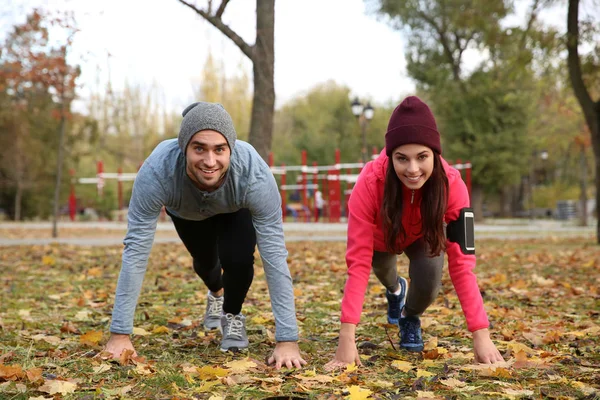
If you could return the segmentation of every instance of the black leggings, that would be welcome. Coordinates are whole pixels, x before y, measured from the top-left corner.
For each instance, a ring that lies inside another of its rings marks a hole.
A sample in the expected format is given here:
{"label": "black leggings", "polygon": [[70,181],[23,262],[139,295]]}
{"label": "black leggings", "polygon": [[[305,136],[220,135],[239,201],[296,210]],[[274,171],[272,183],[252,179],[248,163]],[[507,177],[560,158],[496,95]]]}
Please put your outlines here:
{"label": "black leggings", "polygon": [[256,237],[251,215],[249,209],[241,209],[235,213],[219,214],[201,221],[195,221],[178,218],[168,213],[172,219],[177,232],[193,259],[193,266],[196,273],[203,281],[211,292],[217,292],[224,288],[224,300],[223,309],[225,313],[239,314],[254,276],[254,251],[256,244]]}

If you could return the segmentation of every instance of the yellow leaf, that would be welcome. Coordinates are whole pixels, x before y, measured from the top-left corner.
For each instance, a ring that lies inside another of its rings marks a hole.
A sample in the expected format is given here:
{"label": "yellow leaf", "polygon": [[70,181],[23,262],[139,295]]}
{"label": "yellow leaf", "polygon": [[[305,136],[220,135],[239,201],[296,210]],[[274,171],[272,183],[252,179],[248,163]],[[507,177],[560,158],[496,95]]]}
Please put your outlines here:
{"label": "yellow leaf", "polygon": [[515,342],[512,342],[507,344],[508,349],[509,349],[514,353],[521,351],[521,350],[530,355],[535,354],[537,353],[534,350],[523,344]]}
{"label": "yellow leaf", "polygon": [[91,277],[101,277],[103,273],[103,269],[98,267],[93,267],[95,268],[91,268],[87,271],[87,275]]}
{"label": "yellow leaf", "polygon": [[424,377],[428,377],[435,376],[435,374],[425,370],[419,369],[417,369],[417,378]]}
{"label": "yellow leaf", "polygon": [[502,378],[506,378],[508,379],[512,377],[511,371],[505,368],[501,368],[501,367],[496,368],[490,367],[491,368],[484,369],[479,372],[483,376]]}
{"label": "yellow leaf", "polygon": [[436,337],[432,337],[424,346],[424,351],[429,351],[437,348],[438,346],[438,338]]}
{"label": "yellow leaf", "polygon": [[228,375],[230,371],[219,367],[204,366],[200,368],[195,368],[198,374],[200,379],[205,380],[209,380],[218,378],[223,377]]}
{"label": "yellow leaf", "polygon": [[135,372],[139,374],[140,375],[151,375],[155,372],[154,371],[148,364],[139,363],[141,364],[137,364],[136,367]]}
{"label": "yellow leaf", "polygon": [[453,388],[460,387],[464,387],[468,384],[467,383],[454,378],[450,378],[448,379],[441,379],[440,382],[441,383],[446,386]]}
{"label": "yellow leaf", "polygon": [[48,380],[41,386],[36,390],[47,393],[52,395],[58,393],[64,395],[70,393],[74,393],[77,386],[76,384],[71,382],[58,380]]}
{"label": "yellow leaf", "polygon": [[364,400],[369,399],[372,392],[368,389],[363,389],[356,385],[352,385],[348,390],[350,394],[346,398],[346,399],[351,400]]}
{"label": "yellow leaf", "polygon": [[310,382],[329,383],[334,381],[334,378],[330,376],[326,375],[317,375],[313,373],[308,373],[305,375],[295,375],[294,377],[301,380],[306,382]]}
{"label": "yellow leaf", "polygon": [[51,256],[43,256],[42,260],[42,264],[45,265],[50,266],[54,266],[56,263],[55,259]]}
{"label": "yellow leaf", "polygon": [[591,267],[595,265],[596,260],[592,258],[593,259],[591,259],[586,263],[582,264],[583,267],[587,268]]}
{"label": "yellow leaf", "polygon": [[423,391],[417,391],[417,397],[420,398],[437,398],[434,393],[435,392]]}
{"label": "yellow leaf", "polygon": [[59,337],[53,336],[48,336],[43,334],[39,334],[31,337],[33,340],[37,341],[42,340],[50,344],[55,345],[61,343],[61,339]]}
{"label": "yellow leaf", "polygon": [[154,328],[152,332],[154,334],[170,333],[169,332],[169,328],[165,326],[161,326]]}
{"label": "yellow leaf", "polygon": [[257,366],[254,362],[248,359],[244,360],[238,360],[229,362],[223,365],[226,367],[230,369],[235,372],[243,372],[251,368],[253,368]]}
{"label": "yellow leaf", "polygon": [[269,321],[270,320],[261,316],[256,316],[251,319],[251,321],[254,323],[258,325],[262,325]]}
{"label": "yellow leaf", "polygon": [[85,310],[81,311],[79,311],[75,316],[75,320],[80,321],[85,321],[90,320],[89,311]]}
{"label": "yellow leaf", "polygon": [[89,345],[91,346],[95,346],[99,343],[103,336],[103,335],[102,331],[91,331],[82,335],[79,340],[81,344]]}
{"label": "yellow leaf", "polygon": [[213,390],[214,387],[221,384],[222,383],[218,380],[213,380],[215,381],[207,381],[202,384],[196,391],[203,393],[209,392]]}
{"label": "yellow leaf", "polygon": [[408,362],[400,360],[396,360],[392,362],[392,366],[404,372],[408,372],[414,368],[414,365]]}
{"label": "yellow leaf", "polygon": [[132,332],[134,335],[141,336],[146,336],[150,335],[150,333],[146,331],[146,330],[142,328],[134,327]]}
{"label": "yellow leaf", "polygon": [[372,381],[368,382],[368,386],[372,387],[381,388],[390,388],[394,386],[393,382],[377,380],[376,381]]}
{"label": "yellow leaf", "polygon": [[358,370],[358,368],[354,362],[346,366],[346,368],[345,372],[353,372]]}

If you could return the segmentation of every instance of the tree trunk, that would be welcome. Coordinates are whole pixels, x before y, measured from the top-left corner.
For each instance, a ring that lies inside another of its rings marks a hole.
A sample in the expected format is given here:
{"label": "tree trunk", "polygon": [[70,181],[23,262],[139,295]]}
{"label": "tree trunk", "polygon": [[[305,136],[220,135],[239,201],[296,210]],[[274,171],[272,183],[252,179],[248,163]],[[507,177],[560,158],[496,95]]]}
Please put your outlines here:
{"label": "tree trunk", "polygon": [[15,166],[15,178],[16,188],[14,210],[14,221],[20,221],[22,217],[22,200],[24,184],[23,180],[25,175],[24,171],[24,167],[22,147],[22,141],[21,132],[17,130],[17,134],[15,140]]}
{"label": "tree trunk", "polygon": [[591,139],[594,153],[595,167],[596,199],[596,208],[598,216],[597,221],[597,243],[600,244],[600,213],[598,213],[598,206],[600,206],[600,101],[593,101],[585,85],[580,59],[578,52],[579,37],[578,14],[579,0],[569,0],[568,6],[567,25],[567,35],[568,65],[569,75],[574,92],[582,110],[591,134]]}
{"label": "tree trunk", "polygon": [[14,220],[16,221],[20,221],[21,219],[21,208],[22,200],[23,186],[21,180],[17,181],[15,198],[14,213]]}
{"label": "tree trunk", "polygon": [[249,140],[266,162],[271,146],[275,100],[274,77],[274,10],[275,0],[257,0],[257,18],[256,41],[252,54],[253,68],[254,88],[251,125],[249,135]]}
{"label": "tree trunk", "polygon": [[[57,223],[59,215],[60,194],[62,174],[63,154],[63,147],[65,132],[65,99],[63,94],[61,101],[61,114],[59,136],[59,144],[56,171],[56,178],[54,196],[53,222],[52,227],[52,237],[54,238],[58,237]],[[64,82],[63,84],[63,91],[64,89]]]}

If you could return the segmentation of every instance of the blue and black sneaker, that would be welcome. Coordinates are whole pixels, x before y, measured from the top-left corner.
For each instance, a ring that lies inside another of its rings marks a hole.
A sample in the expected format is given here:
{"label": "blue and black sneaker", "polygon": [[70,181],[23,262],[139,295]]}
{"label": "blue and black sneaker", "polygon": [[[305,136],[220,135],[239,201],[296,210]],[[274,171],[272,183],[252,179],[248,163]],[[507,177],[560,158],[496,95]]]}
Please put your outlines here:
{"label": "blue and black sneaker", "polygon": [[424,345],[422,338],[420,319],[416,316],[407,316],[400,319],[399,323],[400,333],[400,347],[408,351],[415,352],[422,352]]}
{"label": "blue and black sneaker", "polygon": [[399,276],[398,280],[400,287],[400,294],[396,295],[390,292],[386,288],[386,296],[388,304],[387,317],[388,323],[398,325],[402,309],[405,303],[407,291],[407,282],[405,278]]}

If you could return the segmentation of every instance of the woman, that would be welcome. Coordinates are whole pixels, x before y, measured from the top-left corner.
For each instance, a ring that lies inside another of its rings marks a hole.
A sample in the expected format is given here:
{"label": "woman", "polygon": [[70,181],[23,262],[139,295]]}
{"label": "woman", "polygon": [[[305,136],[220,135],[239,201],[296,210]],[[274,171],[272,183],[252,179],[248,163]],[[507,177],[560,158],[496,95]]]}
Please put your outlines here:
{"label": "woman", "polygon": [[[400,347],[408,351],[423,351],[423,344],[419,317],[435,299],[440,289],[444,254],[448,254],[449,273],[461,304],[468,328],[472,332],[475,362],[494,363],[504,360],[490,338],[488,328],[489,324],[473,269],[476,263],[475,257],[462,243],[446,240],[446,225],[458,220],[461,210],[469,206],[469,197],[459,172],[442,159],[440,137],[434,117],[428,106],[417,97],[412,96],[405,99],[392,113],[385,138],[386,148],[378,158],[364,167],[354,188],[349,203],[348,237],[346,258],[348,269],[348,275],[341,307],[341,326],[338,346],[334,359],[326,365],[327,370],[353,363],[361,365],[355,341],[356,326],[359,321],[371,267],[379,281],[385,286],[388,305],[387,317],[389,323],[398,324],[400,332]],[[410,288],[405,279],[397,276],[396,257],[403,251],[409,259]]]}

